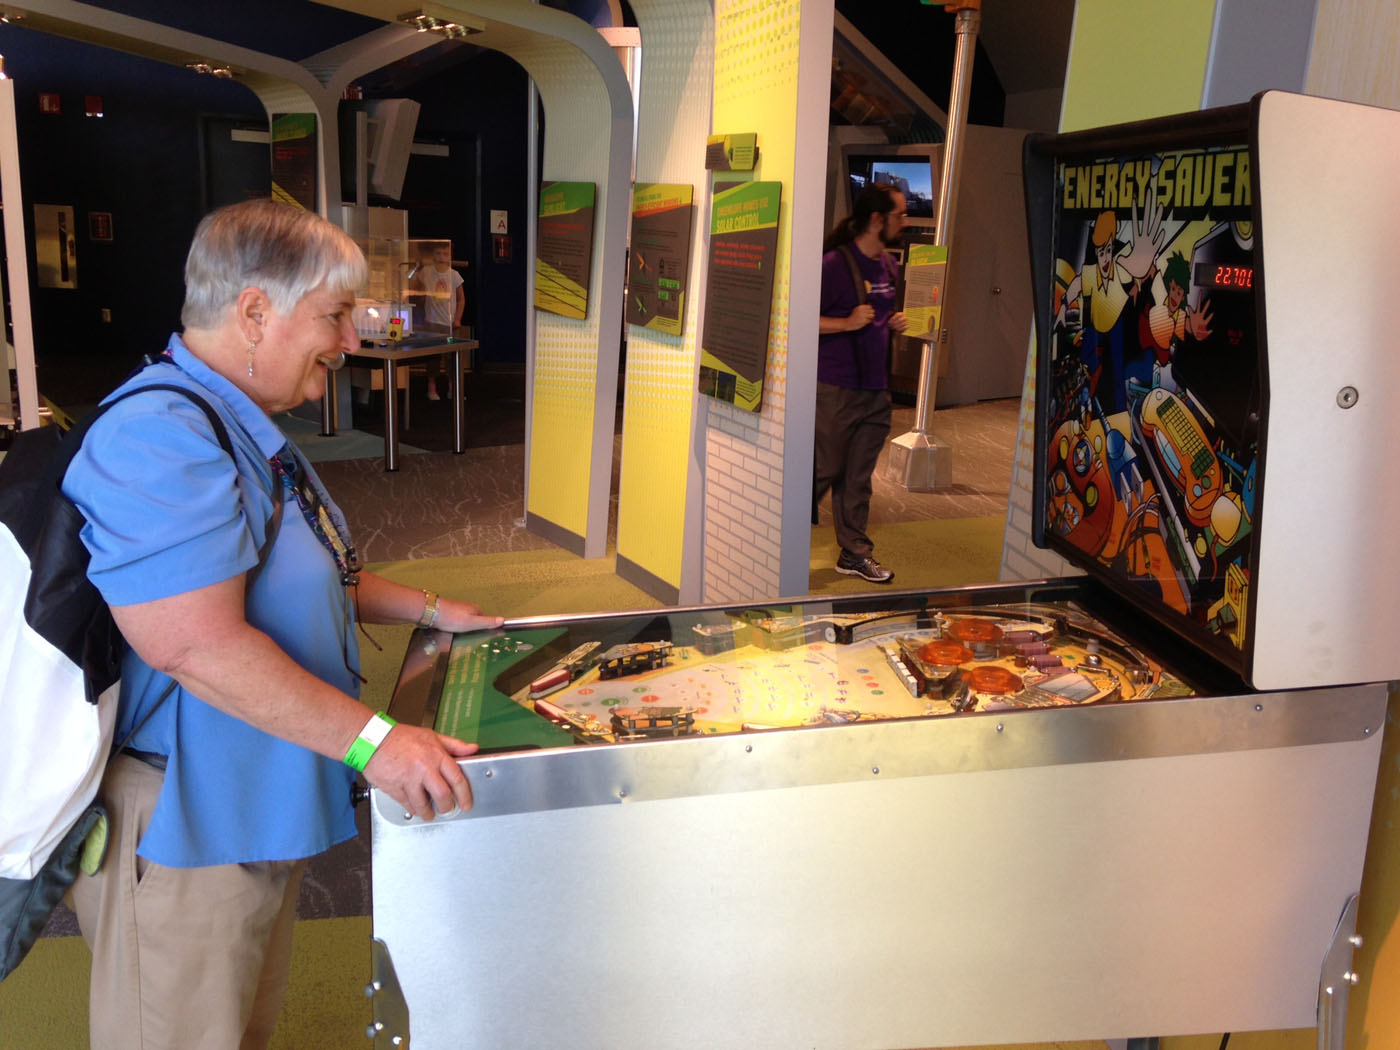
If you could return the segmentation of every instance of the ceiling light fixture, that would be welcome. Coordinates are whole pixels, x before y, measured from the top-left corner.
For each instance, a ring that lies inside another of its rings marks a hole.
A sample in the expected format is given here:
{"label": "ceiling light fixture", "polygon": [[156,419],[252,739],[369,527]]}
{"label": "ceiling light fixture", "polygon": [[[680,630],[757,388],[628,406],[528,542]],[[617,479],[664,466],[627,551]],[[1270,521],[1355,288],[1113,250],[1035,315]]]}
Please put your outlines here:
{"label": "ceiling light fixture", "polygon": [[219,79],[231,79],[237,76],[234,70],[227,66],[214,65],[210,63],[201,61],[186,63],[187,68],[198,74],[214,76]]}
{"label": "ceiling light fixture", "polygon": [[483,26],[439,18],[420,10],[401,14],[395,20],[420,32],[437,32],[445,38],[454,40],[461,39],[482,31]]}

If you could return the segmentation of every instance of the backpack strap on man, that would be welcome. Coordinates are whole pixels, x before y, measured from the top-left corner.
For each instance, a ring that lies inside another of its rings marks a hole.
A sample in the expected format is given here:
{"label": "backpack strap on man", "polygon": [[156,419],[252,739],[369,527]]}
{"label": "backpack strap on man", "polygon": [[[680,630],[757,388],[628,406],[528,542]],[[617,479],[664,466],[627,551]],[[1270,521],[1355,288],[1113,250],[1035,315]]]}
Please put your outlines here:
{"label": "backpack strap on man", "polygon": [[[865,278],[860,268],[851,241],[838,245],[837,250],[845,260],[850,271],[859,306],[868,305],[868,297]],[[858,385],[863,389],[865,385],[865,371],[859,350],[859,340],[852,334],[849,343],[851,348],[852,360],[856,368]]]}
{"label": "backpack strap on man", "polygon": [[868,301],[865,279],[854,253],[851,242],[847,242],[837,246],[837,249],[845,260],[851,274],[859,305],[866,305]]}

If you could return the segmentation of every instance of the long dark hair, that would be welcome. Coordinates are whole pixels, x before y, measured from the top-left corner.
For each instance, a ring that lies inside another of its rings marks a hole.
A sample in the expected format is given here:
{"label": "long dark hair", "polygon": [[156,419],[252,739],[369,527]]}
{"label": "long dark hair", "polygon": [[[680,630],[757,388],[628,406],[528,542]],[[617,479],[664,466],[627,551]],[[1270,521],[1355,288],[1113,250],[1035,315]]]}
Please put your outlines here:
{"label": "long dark hair", "polygon": [[895,210],[894,188],[885,183],[872,183],[862,190],[854,201],[851,215],[834,227],[825,237],[822,248],[823,254],[851,241],[868,227],[870,220],[875,214],[888,215]]}

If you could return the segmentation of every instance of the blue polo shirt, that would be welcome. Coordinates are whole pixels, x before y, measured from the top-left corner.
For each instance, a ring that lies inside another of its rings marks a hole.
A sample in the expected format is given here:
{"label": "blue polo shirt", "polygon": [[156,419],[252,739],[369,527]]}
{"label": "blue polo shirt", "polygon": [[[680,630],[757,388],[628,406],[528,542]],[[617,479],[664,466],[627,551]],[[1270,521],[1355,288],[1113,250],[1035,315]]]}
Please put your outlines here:
{"label": "blue polo shirt", "polygon": [[[352,609],[334,561],[272,471],[268,459],[288,445],[286,438],[254,401],[191,354],[177,335],[168,347],[174,361],[145,368],[113,392],[160,382],[187,386],[208,400],[225,422],[236,458],[228,459],[201,408],[173,391],[154,391],[124,400],[94,425],[66,475],[62,488],[88,519],[81,535],[92,556],[88,576],[112,606],[146,602],[221,582],[256,567],[276,500],[285,500],[280,527],[246,598],[245,616],[307,671],[357,697],[359,662]],[[350,794],[355,774],[342,764],[262,732],[178,687],[142,722],[170,681],[128,651],[124,660],[115,737],[121,742],[136,724],[142,725],[128,746],[169,756],[163,788],[137,853],[156,863],[176,867],[297,859],[316,854],[356,834]],[[323,500],[342,530],[344,520],[311,472]]]}

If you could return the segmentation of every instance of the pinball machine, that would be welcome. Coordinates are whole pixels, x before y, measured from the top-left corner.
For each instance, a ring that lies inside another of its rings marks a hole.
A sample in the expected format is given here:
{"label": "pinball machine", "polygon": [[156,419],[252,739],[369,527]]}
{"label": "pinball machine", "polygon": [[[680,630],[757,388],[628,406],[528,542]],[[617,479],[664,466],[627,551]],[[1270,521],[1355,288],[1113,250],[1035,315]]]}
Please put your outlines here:
{"label": "pinball machine", "polygon": [[516,620],[487,635],[415,631],[389,713],[481,744],[465,764],[476,804],[424,824],[372,791],[375,1046],[419,1047],[923,1047],[1313,1027],[1322,1046],[1341,1046],[1359,889],[1400,611],[1387,583],[1400,577],[1400,554],[1381,535],[1400,507],[1400,487],[1373,455],[1400,440],[1392,402],[1400,377],[1383,312],[1400,270],[1386,218],[1400,215],[1400,193],[1383,160],[1400,152],[1400,113],[1271,91],[1240,107],[1027,141],[1025,157],[1037,315],[1036,539],[1086,571],[1083,577],[921,592]]}

